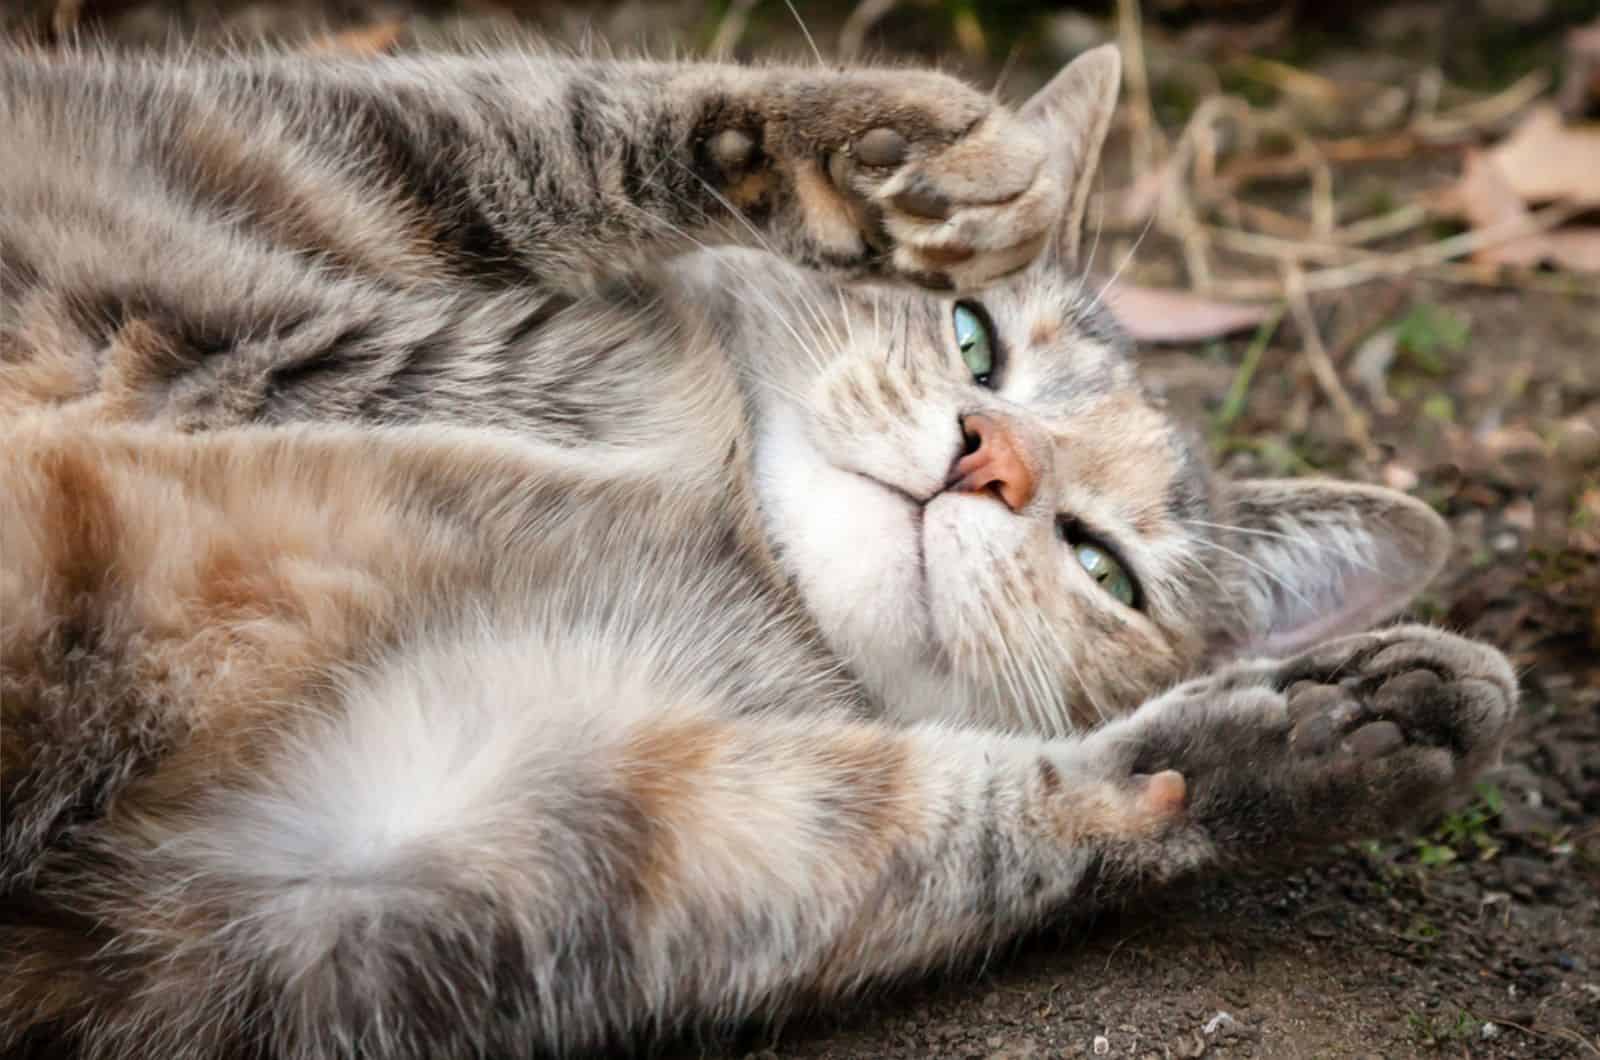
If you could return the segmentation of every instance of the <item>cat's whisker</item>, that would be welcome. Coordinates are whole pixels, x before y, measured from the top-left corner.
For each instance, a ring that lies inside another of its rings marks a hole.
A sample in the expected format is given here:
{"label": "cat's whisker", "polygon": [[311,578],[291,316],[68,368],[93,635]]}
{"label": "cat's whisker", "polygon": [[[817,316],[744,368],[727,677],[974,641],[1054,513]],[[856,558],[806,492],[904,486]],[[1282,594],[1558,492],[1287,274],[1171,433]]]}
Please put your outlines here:
{"label": "cat's whisker", "polygon": [[846,302],[844,293],[841,288],[835,287],[834,292],[840,313],[840,317],[844,323],[848,343],[853,349],[855,342],[855,337],[853,325],[853,316]]}
{"label": "cat's whisker", "polygon": [[[814,343],[806,340],[796,329],[789,316],[781,311],[771,298],[768,287],[761,285],[752,285],[747,292],[757,297],[770,312],[772,319],[776,320],[792,338],[798,351],[805,355],[819,371],[825,366],[825,361],[814,348]],[[653,220],[665,229],[703,250],[711,250],[710,246],[688,232],[664,218],[652,216]],[[785,292],[786,299],[793,296]],[[792,394],[798,401],[800,396]]]}
{"label": "cat's whisker", "polygon": [[[1093,263],[1097,254],[1105,224],[1104,209],[1095,209],[1093,213],[1093,230],[1089,247],[1081,259],[1077,271],[1077,277],[1069,301],[1076,303],[1082,298],[1088,278],[1092,275]],[[1096,182],[1096,201],[1103,201],[1103,174],[1097,174],[1095,178]]]}
{"label": "cat's whisker", "polygon": [[[1151,230],[1158,211],[1152,209],[1134,242],[1123,259],[1097,293],[1094,300],[1098,303],[1103,302],[1108,291],[1113,287],[1127,267],[1133,260],[1143,242]],[[1103,227],[1103,211],[1101,211],[1100,223],[1097,227],[1097,239],[1099,228]]]}
{"label": "cat's whisker", "polygon": [[[703,187],[751,237],[760,250],[781,258],[781,253],[762,232],[717,189],[698,174],[677,159],[670,159]],[[805,301],[795,302],[796,294],[787,288],[779,288],[782,294],[791,304],[812,315],[812,326],[817,333],[815,337],[827,339],[836,349],[842,346],[836,334],[832,333],[823,316],[816,307]],[[812,358],[819,369],[826,366],[827,358]]]}
{"label": "cat's whisker", "polygon": [[1260,573],[1309,608],[1315,610],[1315,605],[1313,601],[1286,579],[1262,564],[1239,552],[1213,541],[1196,538],[1196,543],[1231,556]]}
{"label": "cat's whisker", "polygon": [[1058,736],[1063,730],[1071,728],[1071,720],[1065,716],[1058,682],[1051,680],[1053,648],[1059,650],[1060,645],[1049,643],[1055,639],[1041,623],[1029,622],[1025,625],[1031,672],[1044,733]]}
{"label": "cat's whisker", "polygon": [[1181,566],[1192,569],[1208,578],[1217,590],[1218,594],[1214,602],[1218,606],[1225,606],[1241,617],[1244,613],[1244,607],[1237,594],[1210,565],[1202,561],[1198,556],[1185,552],[1179,552],[1176,557]]}
{"label": "cat's whisker", "polygon": [[810,31],[792,0],[785,0],[786,6],[792,15],[810,47],[819,67],[825,67],[827,64],[817,44]]}

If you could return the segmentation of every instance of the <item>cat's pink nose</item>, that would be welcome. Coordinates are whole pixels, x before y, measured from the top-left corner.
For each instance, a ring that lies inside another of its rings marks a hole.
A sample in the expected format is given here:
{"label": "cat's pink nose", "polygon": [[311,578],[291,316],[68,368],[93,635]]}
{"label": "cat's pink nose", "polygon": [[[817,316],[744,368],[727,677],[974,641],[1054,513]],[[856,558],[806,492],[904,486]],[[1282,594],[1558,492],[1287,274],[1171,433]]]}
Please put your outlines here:
{"label": "cat's pink nose", "polygon": [[960,422],[965,442],[964,454],[953,465],[947,484],[948,488],[961,492],[992,492],[1014,511],[1019,511],[1031,501],[1036,490],[1037,478],[1016,435],[1001,418],[975,414],[962,417]]}

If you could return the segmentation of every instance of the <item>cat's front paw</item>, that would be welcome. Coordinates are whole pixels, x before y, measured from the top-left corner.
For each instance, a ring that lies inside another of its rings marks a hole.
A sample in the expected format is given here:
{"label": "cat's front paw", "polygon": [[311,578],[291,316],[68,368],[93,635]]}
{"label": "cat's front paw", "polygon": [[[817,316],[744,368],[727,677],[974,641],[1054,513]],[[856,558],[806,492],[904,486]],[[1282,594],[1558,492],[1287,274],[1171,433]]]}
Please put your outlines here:
{"label": "cat's front paw", "polygon": [[1245,858],[1379,834],[1418,820],[1500,755],[1517,695],[1514,676],[1503,656],[1490,647],[1422,626],[1401,628],[1340,639],[1282,663],[1245,665],[1182,686],[1104,732],[1123,768],[1137,775],[1175,769],[1184,778],[1188,796],[1178,819],[1206,839],[1220,858]]}
{"label": "cat's front paw", "polygon": [[1065,209],[1065,186],[1049,168],[1050,150],[1038,131],[984,95],[948,77],[931,73],[861,71],[795,89],[768,131],[768,145],[787,178],[802,242],[820,263],[858,274],[890,276],[936,290],[969,290],[1023,268],[1040,253]]}

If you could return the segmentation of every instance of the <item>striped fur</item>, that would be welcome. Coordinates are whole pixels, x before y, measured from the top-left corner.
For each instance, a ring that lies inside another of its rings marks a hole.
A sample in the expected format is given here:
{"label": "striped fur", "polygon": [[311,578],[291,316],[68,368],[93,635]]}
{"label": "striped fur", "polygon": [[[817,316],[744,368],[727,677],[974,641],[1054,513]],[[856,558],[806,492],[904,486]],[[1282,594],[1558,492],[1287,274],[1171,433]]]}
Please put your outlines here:
{"label": "striped fur", "polygon": [[[0,795],[0,1052],[47,1057],[514,1057],[605,1050],[723,1021],[765,1018],[969,957],[1048,919],[1207,867],[1395,826],[1474,773],[1497,748],[1516,688],[1494,651],[1417,627],[1320,644],[1388,617],[1433,574],[1444,553],[1443,523],[1410,499],[1362,486],[1214,481],[1189,436],[1145,389],[1079,272],[1082,217],[1119,79],[1115,53],[1098,50],[1015,111],[931,72],[597,62],[519,54],[361,61],[260,56],[220,61],[0,54]],[[1405,739],[1368,758],[1318,757],[1299,736],[1293,697],[1340,680],[1353,704],[1329,725],[1400,724]],[[1026,499],[949,488],[974,416],[1005,426]],[[963,363],[951,328],[957,295],[987,314],[1002,362],[985,386]],[[1078,563],[1073,527],[1118,552],[1140,583],[1137,609],[1117,602]]]}

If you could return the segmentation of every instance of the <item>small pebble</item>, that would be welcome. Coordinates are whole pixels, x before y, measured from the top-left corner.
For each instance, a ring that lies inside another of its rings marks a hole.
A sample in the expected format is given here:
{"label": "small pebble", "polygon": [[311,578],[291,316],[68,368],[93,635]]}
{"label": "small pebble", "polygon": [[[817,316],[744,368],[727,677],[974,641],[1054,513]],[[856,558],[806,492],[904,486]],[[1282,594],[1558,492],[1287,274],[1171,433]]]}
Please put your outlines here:
{"label": "small pebble", "polygon": [[1110,1043],[1108,1038],[1103,1035],[1098,1035],[1093,1039],[1092,1046],[1092,1051],[1094,1055],[1101,1056],[1108,1055],[1110,1051]]}

